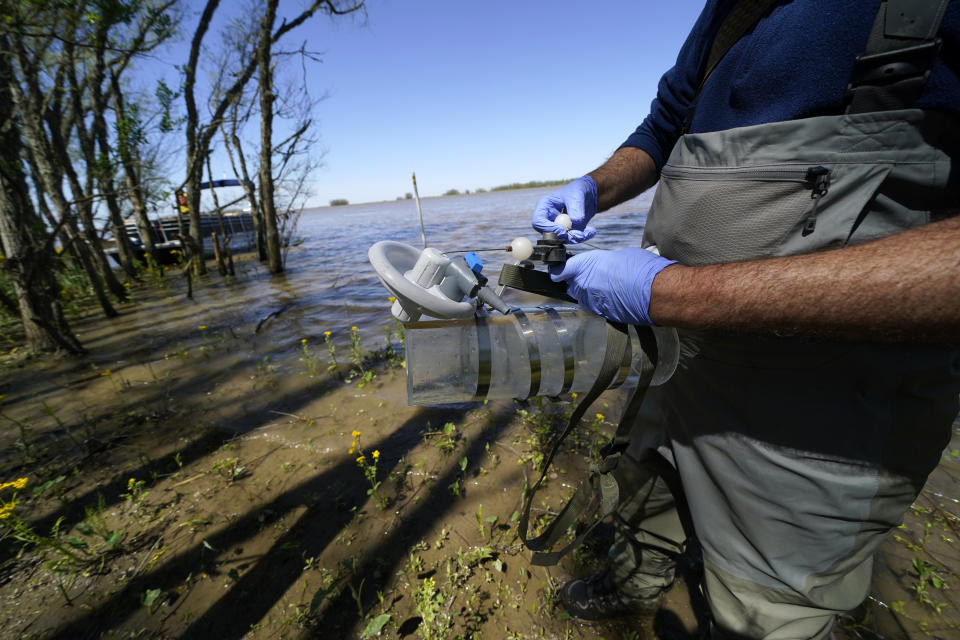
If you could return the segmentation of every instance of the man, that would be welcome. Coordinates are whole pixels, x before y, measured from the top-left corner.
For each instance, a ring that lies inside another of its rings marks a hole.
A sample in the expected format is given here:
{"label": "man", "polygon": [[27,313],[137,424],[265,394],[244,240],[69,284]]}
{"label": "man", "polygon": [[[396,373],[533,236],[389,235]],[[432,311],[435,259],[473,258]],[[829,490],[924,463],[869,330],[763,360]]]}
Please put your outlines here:
{"label": "man", "polygon": [[[679,327],[682,359],[672,379],[649,397],[620,477],[631,478],[615,520],[618,533],[606,573],[565,584],[560,596],[572,616],[593,619],[651,611],[673,580],[673,564],[687,537],[665,481],[647,463],[655,449],[676,468],[703,553],[705,591],[716,637],[825,638],[839,613],[857,606],[868,594],[873,552],[913,501],[949,439],[960,388],[960,195],[960,1],[799,0],[763,3],[709,0],[670,71],[663,76],[649,116],[603,166],[539,201],[533,226],[573,243],[592,238],[591,216],[646,190],[661,178],[643,238],[663,255],[639,248],[581,252],[551,273],[583,306],[617,322]],[[737,23],[748,25],[718,51],[716,42]],[[553,221],[564,210],[574,223],[569,231]],[[753,5],[758,14],[746,20],[742,5]],[[925,19],[932,33],[914,27]]]}

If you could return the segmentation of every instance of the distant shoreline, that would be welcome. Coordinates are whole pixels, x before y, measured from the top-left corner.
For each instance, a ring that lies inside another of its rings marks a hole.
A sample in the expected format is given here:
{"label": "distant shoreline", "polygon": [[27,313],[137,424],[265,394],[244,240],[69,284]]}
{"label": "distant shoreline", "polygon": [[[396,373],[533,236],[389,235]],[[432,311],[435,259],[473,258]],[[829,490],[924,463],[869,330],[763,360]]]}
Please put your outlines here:
{"label": "distant shoreline", "polygon": [[[570,182],[570,178],[561,180],[533,181],[501,185],[488,189],[480,188],[472,191],[466,190],[462,192],[456,189],[451,189],[439,195],[429,196],[421,196],[422,199],[438,198],[442,197],[472,195],[512,190],[518,190],[542,188],[565,185]],[[334,199],[327,205],[309,206],[302,209],[336,208],[334,207],[367,204],[374,204],[407,200],[412,200],[412,194],[406,194],[406,197],[398,197],[393,200],[382,200],[358,202],[350,202],[346,199]]]}

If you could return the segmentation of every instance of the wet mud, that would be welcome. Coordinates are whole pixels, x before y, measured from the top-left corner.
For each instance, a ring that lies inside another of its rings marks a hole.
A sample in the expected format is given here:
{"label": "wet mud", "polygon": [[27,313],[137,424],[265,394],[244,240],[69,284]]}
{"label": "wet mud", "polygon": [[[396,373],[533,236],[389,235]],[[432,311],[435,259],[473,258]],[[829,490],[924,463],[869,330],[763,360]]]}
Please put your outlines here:
{"label": "wet mud", "polygon": [[[189,301],[177,281],[161,289],[141,288],[115,321],[90,316],[75,325],[90,354],[84,360],[28,361],[8,356],[0,373],[2,481],[28,477],[14,513],[38,535],[63,542],[76,557],[18,542],[5,525],[0,551],[0,638],[626,638],[694,638],[697,626],[696,593],[681,576],[655,617],[588,626],[569,619],[557,602],[556,589],[571,576],[589,575],[601,566],[610,531],[604,530],[555,568],[533,567],[515,532],[523,485],[534,481],[547,442],[571,407],[570,398],[544,403],[495,402],[426,409],[407,406],[400,336],[382,327],[355,329],[359,347],[353,347],[349,325],[318,325],[296,301],[296,292],[279,288],[265,297],[256,286],[230,285],[212,276]],[[877,556],[873,591],[864,608],[843,618],[838,638],[960,637],[958,554],[960,495],[956,439],[900,529],[892,533]],[[612,430],[624,393],[608,392],[553,469],[533,508],[533,517],[540,521],[560,508],[579,480],[590,455]],[[335,365],[324,332],[330,331]]]}

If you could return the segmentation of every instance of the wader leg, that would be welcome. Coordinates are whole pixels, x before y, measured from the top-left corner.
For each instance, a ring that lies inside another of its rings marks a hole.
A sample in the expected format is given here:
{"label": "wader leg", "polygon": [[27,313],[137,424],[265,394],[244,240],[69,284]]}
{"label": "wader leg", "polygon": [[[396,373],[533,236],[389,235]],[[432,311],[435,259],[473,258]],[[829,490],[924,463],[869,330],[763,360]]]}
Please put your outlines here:
{"label": "wader leg", "polygon": [[704,590],[719,638],[778,640],[828,639],[838,614],[856,608],[869,593],[873,554],[912,503],[949,439],[957,408],[960,356],[953,352],[918,346],[835,345],[764,341],[761,348],[741,348],[745,338],[730,343],[716,341],[693,344],[700,357],[688,357],[664,389],[664,410],[674,463],[681,477],[704,559]]}
{"label": "wader leg", "polygon": [[655,597],[668,588],[674,580],[676,559],[683,549],[686,537],[673,496],[664,479],[650,466],[625,452],[618,465],[617,474],[621,489],[621,503],[614,516],[615,541],[609,552],[613,579],[619,590],[628,595],[645,598]]}
{"label": "wader leg", "polygon": [[[909,478],[843,462],[799,459],[794,452],[767,451],[748,460],[752,467],[764,470],[769,489],[793,496],[790,519],[767,510],[763,504],[734,503],[734,517],[748,523],[749,536],[728,527],[729,521],[701,527],[705,547],[703,588],[716,625],[735,635],[722,637],[802,640],[828,638],[837,615],[857,607],[869,593],[874,554],[916,497],[916,489]],[[720,547],[742,549],[736,566],[714,552]],[[801,546],[816,549],[817,562],[794,551]],[[741,443],[727,442],[746,460],[748,453]]]}

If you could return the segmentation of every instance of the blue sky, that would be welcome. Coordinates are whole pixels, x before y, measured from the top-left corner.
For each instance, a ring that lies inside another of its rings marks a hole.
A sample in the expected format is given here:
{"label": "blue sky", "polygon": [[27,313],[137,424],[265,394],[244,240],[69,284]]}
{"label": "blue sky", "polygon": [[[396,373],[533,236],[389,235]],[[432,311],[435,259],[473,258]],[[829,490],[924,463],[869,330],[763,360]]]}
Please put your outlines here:
{"label": "blue sky", "polygon": [[[310,65],[309,86],[312,96],[328,95],[317,109],[321,145],[326,152],[324,166],[315,173],[309,205],[324,205],[333,198],[346,198],[352,203],[394,199],[411,190],[410,173],[416,170],[421,196],[439,195],[451,188],[472,190],[513,182],[577,177],[601,163],[644,118],[661,74],[673,64],[677,52],[704,3],[699,0],[664,2],[610,0],[593,3],[535,0],[468,2],[457,0],[368,0],[366,19],[317,17],[290,36],[288,46],[305,40],[309,49],[322,52],[322,62]],[[197,17],[189,16],[183,30],[191,31]]]}

